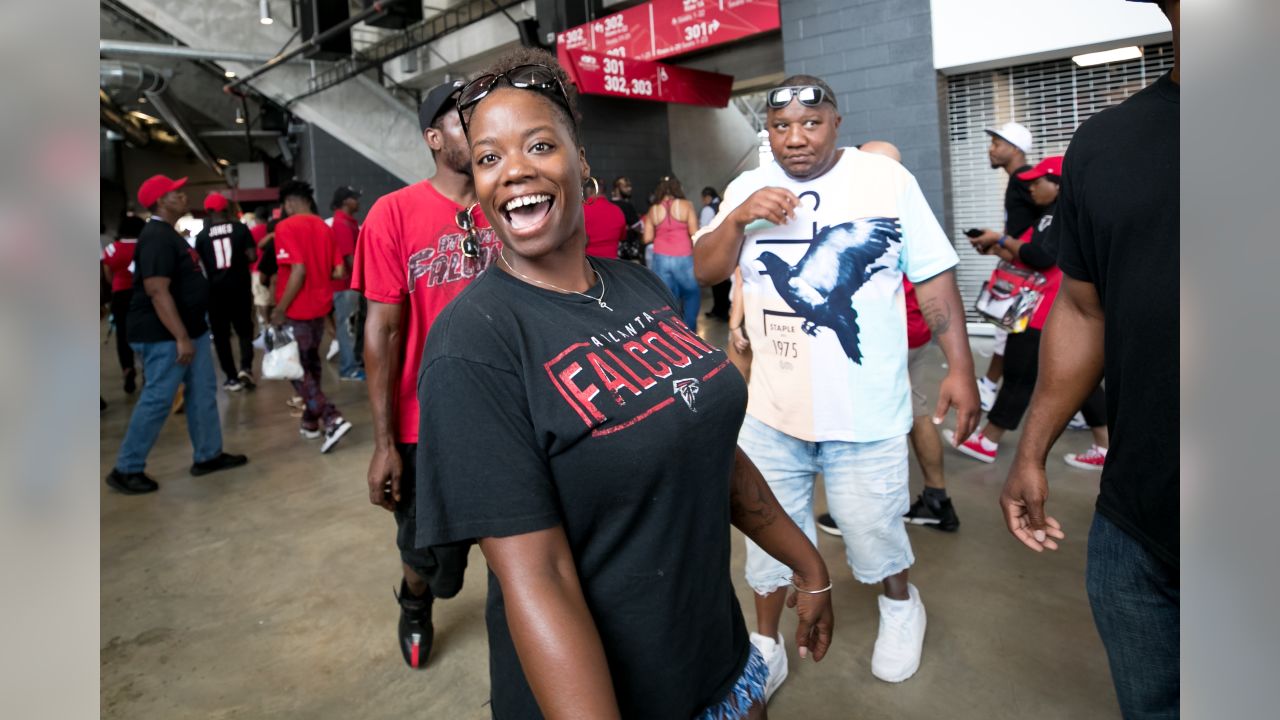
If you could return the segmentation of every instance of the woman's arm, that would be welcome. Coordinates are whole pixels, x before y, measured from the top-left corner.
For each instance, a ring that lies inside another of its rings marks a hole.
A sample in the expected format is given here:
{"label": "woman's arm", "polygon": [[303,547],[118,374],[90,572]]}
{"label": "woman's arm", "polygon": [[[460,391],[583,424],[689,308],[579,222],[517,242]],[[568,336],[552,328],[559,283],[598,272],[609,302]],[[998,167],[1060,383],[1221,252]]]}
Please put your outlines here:
{"label": "woman's arm", "polygon": [[651,207],[645,214],[643,218],[643,243],[646,245],[650,244],[654,241],[655,233],[655,228],[651,216],[653,210]]}
{"label": "woman's arm", "polygon": [[799,592],[788,601],[788,605],[796,608],[798,620],[796,640],[802,659],[810,649],[816,662],[824,657],[830,644],[834,624],[829,591],[830,578],[823,560],[815,547],[781,507],[761,474],[741,448],[735,448],[735,458],[731,482],[731,521],[737,528],[769,554],[793,570],[793,582],[798,589],[811,591],[829,588],[824,593]]}
{"label": "woman's arm", "polygon": [[691,238],[699,229],[699,223],[698,216],[691,202],[686,200],[679,201],[684,205],[686,213],[686,225],[688,232]]}
{"label": "woman's arm", "polygon": [[503,592],[509,629],[523,670],[543,715],[549,720],[577,719],[590,720],[620,718],[605,654],[593,619],[584,599],[571,552],[562,527],[557,527],[509,537],[480,539],[479,545]]}

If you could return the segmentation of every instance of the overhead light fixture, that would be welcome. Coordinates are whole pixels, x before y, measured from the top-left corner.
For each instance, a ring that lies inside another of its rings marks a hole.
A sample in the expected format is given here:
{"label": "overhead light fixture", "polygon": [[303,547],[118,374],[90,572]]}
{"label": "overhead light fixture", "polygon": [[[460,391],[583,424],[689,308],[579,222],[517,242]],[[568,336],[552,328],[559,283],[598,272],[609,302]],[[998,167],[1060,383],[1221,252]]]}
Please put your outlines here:
{"label": "overhead light fixture", "polygon": [[158,124],[160,121],[155,117],[139,111],[130,111],[129,115],[148,124]]}
{"label": "overhead light fixture", "polygon": [[1129,46],[1104,51],[1089,53],[1073,56],[1072,59],[1078,66],[1087,67],[1101,64],[1131,60],[1141,58],[1144,54],[1139,46]]}
{"label": "overhead light fixture", "polygon": [[236,78],[236,73],[231,70],[227,70],[224,72],[224,76],[229,79]]}
{"label": "overhead light fixture", "polygon": [[221,166],[226,167],[230,165],[230,163],[227,159],[223,158],[218,158],[217,163]]}
{"label": "overhead light fixture", "polygon": [[270,25],[274,22],[269,5],[269,0],[260,0],[259,4],[260,8],[260,23],[264,25]]}
{"label": "overhead light fixture", "polygon": [[242,107],[236,107],[235,112],[235,123],[239,125],[245,124],[246,120]]}
{"label": "overhead light fixture", "polygon": [[149,101],[144,97],[140,97],[136,101],[140,104],[145,104]]}

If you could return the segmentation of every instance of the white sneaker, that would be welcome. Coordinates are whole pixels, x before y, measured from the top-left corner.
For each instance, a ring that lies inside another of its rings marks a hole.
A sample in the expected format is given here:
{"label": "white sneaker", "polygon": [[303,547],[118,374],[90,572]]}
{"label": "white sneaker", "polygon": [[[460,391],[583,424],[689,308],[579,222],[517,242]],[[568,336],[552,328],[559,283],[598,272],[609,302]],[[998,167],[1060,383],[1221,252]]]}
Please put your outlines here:
{"label": "white sneaker", "polygon": [[342,437],[352,429],[352,424],[344,419],[339,418],[335,424],[325,431],[325,438],[320,449],[320,453],[326,453],[334,447]]}
{"label": "white sneaker", "polygon": [[759,650],[765,661],[769,672],[765,688],[765,696],[766,704],[777,689],[786,680],[788,673],[788,662],[784,642],[780,632],[776,640],[753,632],[749,635],[751,643]]}
{"label": "white sneaker", "polygon": [[305,427],[300,427],[300,435],[305,439],[318,439],[324,434],[322,430],[318,428],[316,429],[309,429]]}
{"label": "white sneaker", "polygon": [[980,398],[980,407],[982,411],[987,412],[992,408],[996,399],[998,392],[998,385],[985,377],[978,379],[977,385]]}
{"label": "white sneaker", "polygon": [[886,682],[902,682],[915,674],[919,667],[926,627],[926,614],[916,586],[909,584],[909,599],[905,601],[894,601],[883,595],[879,596],[880,622],[879,630],[873,653],[872,664],[873,675]]}
{"label": "white sneaker", "polygon": [[1078,411],[1069,422],[1067,428],[1071,430],[1087,430],[1089,427],[1082,413]]}
{"label": "white sneaker", "polygon": [[326,357],[326,360],[332,360],[339,354],[340,350],[338,341],[335,339],[331,341]]}

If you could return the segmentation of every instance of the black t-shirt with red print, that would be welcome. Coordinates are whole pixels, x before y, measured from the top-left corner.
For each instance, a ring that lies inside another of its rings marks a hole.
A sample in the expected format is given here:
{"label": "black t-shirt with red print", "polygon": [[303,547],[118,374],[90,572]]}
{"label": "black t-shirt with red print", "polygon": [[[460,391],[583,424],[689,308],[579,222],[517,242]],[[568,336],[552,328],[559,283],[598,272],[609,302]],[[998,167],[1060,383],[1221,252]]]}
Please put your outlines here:
{"label": "black t-shirt with red print", "polygon": [[145,288],[145,281],[152,277],[166,277],[170,279],[169,290],[188,335],[195,338],[207,331],[206,317],[209,295],[209,284],[199,255],[173,227],[162,220],[152,217],[139,234],[134,258],[135,270],[134,274],[135,290],[131,302],[128,321],[130,342],[160,342],[173,341],[174,337],[162,323]]}
{"label": "black t-shirt with red print", "polygon": [[[744,667],[749,651],[747,632],[730,577],[730,480],[737,434],[746,409],[746,382],[723,353],[683,326],[669,290],[648,270],[619,260],[591,259],[603,280],[586,293],[603,299],[612,312],[590,298],[544,290],[491,267],[470,284],[439,316],[428,337],[419,383],[421,413],[417,497],[419,546],[521,534],[562,526],[603,645],[623,718],[688,718],[724,698]],[[502,720],[542,717],[522,671],[505,618],[503,593],[491,574],[487,610],[493,716]]]}

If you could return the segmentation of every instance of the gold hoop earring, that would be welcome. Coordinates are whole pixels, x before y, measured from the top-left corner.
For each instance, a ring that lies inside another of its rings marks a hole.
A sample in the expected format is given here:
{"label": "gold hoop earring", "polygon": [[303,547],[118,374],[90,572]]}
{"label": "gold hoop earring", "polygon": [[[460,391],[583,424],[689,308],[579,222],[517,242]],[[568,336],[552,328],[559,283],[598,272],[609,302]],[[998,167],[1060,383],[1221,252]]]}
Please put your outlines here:
{"label": "gold hoop earring", "polygon": [[[596,196],[600,193],[600,188],[598,180],[593,176],[589,176],[586,182],[584,181],[582,189],[584,198]],[[588,182],[590,185],[592,191],[588,192]]]}

